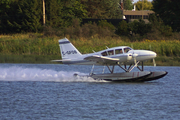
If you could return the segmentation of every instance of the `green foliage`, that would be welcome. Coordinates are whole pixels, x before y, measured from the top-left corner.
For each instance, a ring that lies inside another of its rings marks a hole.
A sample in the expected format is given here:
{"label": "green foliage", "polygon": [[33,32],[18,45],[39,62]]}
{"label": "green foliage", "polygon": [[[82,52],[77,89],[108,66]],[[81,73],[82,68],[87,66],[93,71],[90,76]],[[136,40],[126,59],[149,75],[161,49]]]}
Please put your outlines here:
{"label": "green foliage", "polygon": [[84,38],[105,37],[116,35],[114,34],[115,30],[115,27],[111,24],[106,21],[107,20],[102,20],[98,22],[98,26],[96,23],[87,23],[83,25],[80,26],[80,21],[77,20],[79,19],[73,19],[72,24],[72,26],[70,26],[64,29],[64,34],[65,36],[69,36],[69,38],[82,38],[82,37]]}
{"label": "green foliage", "polygon": [[163,21],[165,25],[168,25],[172,27],[173,31],[180,31],[180,23],[179,25],[180,19],[180,12],[178,11],[180,3],[180,1],[178,0],[155,0],[153,3],[153,10]]}
{"label": "green foliage", "polygon": [[138,26],[138,28],[137,33],[141,35],[142,36],[146,34],[151,31],[151,24],[147,23],[149,24],[144,23],[146,22],[141,19],[139,19]]}
{"label": "green foliage", "polygon": [[0,51],[1,49],[0,53],[3,54],[13,54],[20,55],[18,54],[25,55],[31,55],[29,54],[36,55],[42,55],[47,54],[45,55],[54,54],[58,55],[60,54],[59,51],[55,51],[53,50],[54,48],[58,49],[59,45],[58,47],[57,40],[47,39],[46,40],[40,39],[25,39],[23,40],[14,40],[0,41]]}
{"label": "green foliage", "polygon": [[[97,26],[95,23],[89,24],[80,25],[81,19],[86,18],[111,19],[122,18],[121,11],[119,5],[120,0],[45,0],[46,6],[46,26],[43,26],[42,5],[42,0],[0,0],[0,34],[34,32],[38,33],[43,31],[46,36],[51,36],[55,35],[58,36],[69,35],[72,37],[92,37],[97,36],[95,37],[106,36],[115,36],[115,29],[118,35],[122,35],[126,36],[129,35],[130,31],[141,36],[143,36],[151,32],[151,24],[146,24],[142,21],[135,21],[132,23],[126,23],[124,21],[118,25],[120,26],[114,26],[106,21],[100,21]],[[179,1],[175,0],[176,4],[169,0],[157,0],[153,2],[154,7],[154,11],[158,13],[162,20],[154,18],[152,23],[154,28],[155,28],[164,36],[172,36],[172,31],[179,31],[180,26],[178,25],[180,19],[179,17],[179,13],[176,8],[178,8]],[[132,9],[132,4],[131,0],[124,0],[124,9]],[[146,6],[147,0],[144,0],[144,9]],[[158,3],[163,3],[164,7],[157,7],[161,4]],[[168,8],[169,5],[173,6],[172,9]]]}
{"label": "green foliage", "polygon": [[118,4],[119,2],[119,0],[81,0],[81,2],[84,6],[85,5],[86,10],[88,11],[87,16],[88,14],[88,18],[99,19],[118,19],[122,18],[122,16],[120,8]]}
{"label": "green foliage", "polygon": [[0,32],[3,33],[14,33],[26,31],[27,32],[31,31],[32,32],[37,32],[38,30],[41,26],[41,20],[40,22],[42,11],[42,7],[40,7],[42,3],[41,1],[35,0],[27,1],[29,0],[14,0],[9,3],[9,7],[6,6],[6,4],[1,4],[3,9],[4,10],[0,10],[0,13],[2,16],[0,21],[4,24],[2,24]]}
{"label": "green foliage", "polygon": [[[0,54],[1,58],[0,56],[0,63],[42,63],[40,64],[44,63],[48,64],[46,63],[52,63],[51,60],[59,59],[59,56],[55,55],[18,55],[12,54],[14,55],[6,54]],[[53,64],[55,64],[54,62]]]}
{"label": "green foliage", "polygon": [[137,20],[132,21],[134,22],[129,23],[129,27],[130,31],[131,31],[136,34],[138,33],[138,24],[139,24]]}
{"label": "green foliage", "polygon": [[100,20],[102,21],[98,21],[98,26],[102,27],[102,29],[106,28],[114,32],[115,30],[114,24],[113,26],[112,24],[107,22],[107,20]]}
{"label": "green foliage", "polygon": [[171,27],[167,25],[165,25],[161,18],[155,14],[151,14],[149,18],[149,20],[153,26],[153,28],[158,29],[156,30],[160,31],[161,34],[165,36],[171,36],[172,35],[172,31],[173,31]]}
{"label": "green foliage", "polygon": [[170,26],[166,25],[167,26],[164,25],[160,27],[159,31],[160,31],[162,35],[167,36],[171,36],[172,34],[172,28]]}
{"label": "green foliage", "polygon": [[1,15],[0,20],[0,33],[5,33],[14,31],[15,27],[14,26],[11,22],[14,22],[16,20],[15,16],[17,12],[17,4],[19,0],[9,0],[5,1],[7,0],[4,0],[0,1],[0,17]]}
{"label": "green foliage", "polygon": [[144,21],[141,19],[139,19],[139,21],[136,20],[129,24],[129,29],[132,30],[133,33],[138,34],[141,36],[143,36],[150,32],[151,32],[152,26],[150,23],[146,24],[145,21]]}
{"label": "green foliage", "polygon": [[132,10],[133,8],[132,0],[125,0],[124,3],[124,9],[127,10]]}
{"label": "green foliage", "polygon": [[85,5],[81,4],[80,0],[76,1],[78,0],[66,0],[64,3],[63,0],[62,1],[62,3],[61,3],[63,6],[62,11],[61,9],[62,13],[61,15],[60,15],[63,20],[62,27],[67,27],[72,25],[72,20],[76,18],[80,19],[88,17],[87,16],[87,10],[85,9]]}
{"label": "green foliage", "polygon": [[[1,14],[0,21],[0,29],[0,33],[7,33],[28,32],[37,32],[41,31],[42,27],[43,20],[42,19],[42,1],[40,0],[14,0],[10,2],[8,1],[4,1],[4,0],[0,2],[0,16]],[[84,5],[82,4],[81,4],[80,0],[65,0],[49,0],[44,2],[46,2],[46,17],[47,25],[48,25],[55,28],[64,27],[70,26],[72,23],[72,19],[76,18],[80,19],[88,17],[86,16],[87,12]]]}
{"label": "green foliage", "polygon": [[[27,38],[29,37],[23,38],[16,38],[12,37],[7,40],[1,39],[0,40],[0,62],[6,63],[7,62],[12,62],[17,63],[24,62],[31,63],[35,63],[36,61],[41,62],[43,61],[48,62],[53,59],[60,59],[60,53],[59,49],[58,40],[59,38],[50,38],[52,37],[44,38]],[[158,41],[154,40],[148,40],[132,42],[119,38],[121,37],[112,38],[106,37],[108,38],[99,38],[91,37],[93,38],[89,38],[85,39],[86,38],[69,39],[80,51],[82,53],[92,53],[92,50],[99,51],[105,49],[105,46],[111,47],[120,46],[133,46],[134,49],[144,49],[151,50],[155,51],[158,55],[158,57],[160,56],[173,57],[179,60],[180,54],[180,41],[176,40],[166,40],[168,41],[162,40]],[[166,59],[163,59],[164,62],[166,62]],[[14,35],[17,36],[19,35]]]}
{"label": "green foliage", "polygon": [[63,24],[63,20],[61,14],[63,14],[62,11],[63,5],[57,2],[59,1],[55,0],[49,0],[47,1],[48,0],[44,1],[46,2],[46,22],[47,20],[46,25],[49,26],[54,27],[58,27],[62,25]]}
{"label": "green foliage", "polygon": [[25,29],[27,31],[34,32],[38,32],[40,29],[42,25],[42,1],[32,0],[28,1],[30,0],[23,1],[25,0],[22,0],[22,14],[25,14],[26,15],[26,19],[23,19],[22,21],[22,25]]}
{"label": "green foliage", "polygon": [[10,8],[10,5],[14,2],[18,0],[1,0],[0,3],[0,7],[1,5],[0,10],[0,14],[3,10],[3,8]]}
{"label": "green foliage", "polygon": [[128,30],[128,23],[125,21],[123,20],[119,23],[118,28],[118,32],[117,30],[118,34],[119,35],[123,35],[124,36],[128,35],[129,31]]}
{"label": "green foliage", "polygon": [[136,3],[135,3],[137,11],[138,10],[150,10],[154,7],[153,6],[151,2],[147,0],[142,0],[144,1],[140,0]]}

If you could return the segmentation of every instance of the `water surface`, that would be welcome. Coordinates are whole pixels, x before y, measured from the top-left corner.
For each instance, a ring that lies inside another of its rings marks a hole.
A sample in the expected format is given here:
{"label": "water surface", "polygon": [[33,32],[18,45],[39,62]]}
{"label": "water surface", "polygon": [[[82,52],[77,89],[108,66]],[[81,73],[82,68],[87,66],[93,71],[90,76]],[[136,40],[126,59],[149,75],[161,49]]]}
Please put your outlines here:
{"label": "water surface", "polygon": [[73,76],[74,73],[82,74],[87,74],[91,71],[91,66],[78,66],[74,65],[70,66],[66,65],[40,64],[0,64],[0,119],[14,120],[17,119],[68,119],[72,120],[77,119],[147,119],[180,119],[180,73],[179,75],[180,67],[150,67],[146,66],[144,70],[157,71],[167,71],[168,75],[158,80],[150,82],[140,83],[116,83],[101,81],[96,81],[90,78],[75,79]]}

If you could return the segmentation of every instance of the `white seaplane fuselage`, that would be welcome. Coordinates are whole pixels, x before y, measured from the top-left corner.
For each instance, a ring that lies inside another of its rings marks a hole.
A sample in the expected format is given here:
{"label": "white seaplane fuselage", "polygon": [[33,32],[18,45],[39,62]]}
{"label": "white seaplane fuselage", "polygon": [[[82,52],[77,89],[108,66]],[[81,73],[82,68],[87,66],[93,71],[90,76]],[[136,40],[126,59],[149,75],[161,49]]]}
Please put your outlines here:
{"label": "white seaplane fuselage", "polygon": [[[57,62],[61,62],[64,64],[68,64],[87,65],[113,65],[117,64],[118,61],[120,65],[121,64],[133,64],[135,60],[138,61],[143,61],[150,60],[155,58],[157,54],[155,52],[147,50],[134,50],[131,48],[127,46],[122,46],[118,47],[108,48],[104,50],[101,51],[88,54],[82,54],[70,43],[68,39],[64,38],[64,39],[59,40],[59,44],[62,58],[62,60],[53,60]],[[112,63],[111,61],[112,59]],[[109,61],[106,61],[107,60]]]}

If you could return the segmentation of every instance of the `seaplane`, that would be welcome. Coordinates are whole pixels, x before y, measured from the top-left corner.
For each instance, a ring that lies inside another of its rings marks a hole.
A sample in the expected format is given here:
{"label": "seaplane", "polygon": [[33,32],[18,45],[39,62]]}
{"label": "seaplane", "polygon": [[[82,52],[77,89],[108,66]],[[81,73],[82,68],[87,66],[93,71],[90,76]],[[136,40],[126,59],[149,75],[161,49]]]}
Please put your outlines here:
{"label": "seaplane", "polygon": [[[90,77],[94,79],[95,80],[103,80],[115,82],[142,82],[156,80],[165,76],[168,72],[164,71],[153,71],[155,72],[149,71],[144,71],[144,61],[150,60],[154,60],[153,61],[155,67],[156,65],[154,58],[158,55],[154,52],[149,50],[135,50],[130,47],[126,46],[122,46],[110,48],[107,47],[107,49],[100,51],[92,53],[86,54],[81,54],[70,41],[66,38],[65,38],[63,39],[58,40],[59,43],[62,60],[52,60],[52,62],[59,62],[65,64],[72,65],[70,64],[79,65],[92,65],[92,67],[91,71],[88,75],[84,75],[82,76],[75,73],[74,76],[86,77]],[[93,71],[94,71],[94,66],[104,66],[108,68],[108,73],[104,73],[104,68],[102,73],[95,74]],[[117,67],[121,69],[125,72],[115,72],[115,66],[119,66]],[[136,71],[132,72],[132,71],[135,67],[139,69]]]}

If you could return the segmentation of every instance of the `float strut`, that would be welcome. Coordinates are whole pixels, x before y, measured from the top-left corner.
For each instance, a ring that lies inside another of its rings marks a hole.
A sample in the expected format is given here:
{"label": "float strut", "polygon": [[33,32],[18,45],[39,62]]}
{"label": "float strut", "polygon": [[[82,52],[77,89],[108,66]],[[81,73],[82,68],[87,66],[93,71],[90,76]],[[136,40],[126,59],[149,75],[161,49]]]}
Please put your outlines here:
{"label": "float strut", "polygon": [[94,68],[94,64],[93,64],[90,75],[94,74],[93,73]]}
{"label": "float strut", "polygon": [[116,64],[126,72],[129,72],[127,69],[122,67],[119,63],[119,62]]}
{"label": "float strut", "polygon": [[107,66],[108,68],[111,73],[115,72],[114,71],[114,66],[116,65],[113,65],[112,70],[109,66],[108,64]]}
{"label": "float strut", "polygon": [[141,61],[137,61],[139,62],[136,62],[134,66],[129,70],[129,72],[133,70],[135,66],[136,67],[139,63]]}
{"label": "float strut", "polygon": [[137,67],[140,71],[144,71],[144,66],[142,61],[142,67],[141,69],[138,65]]}

